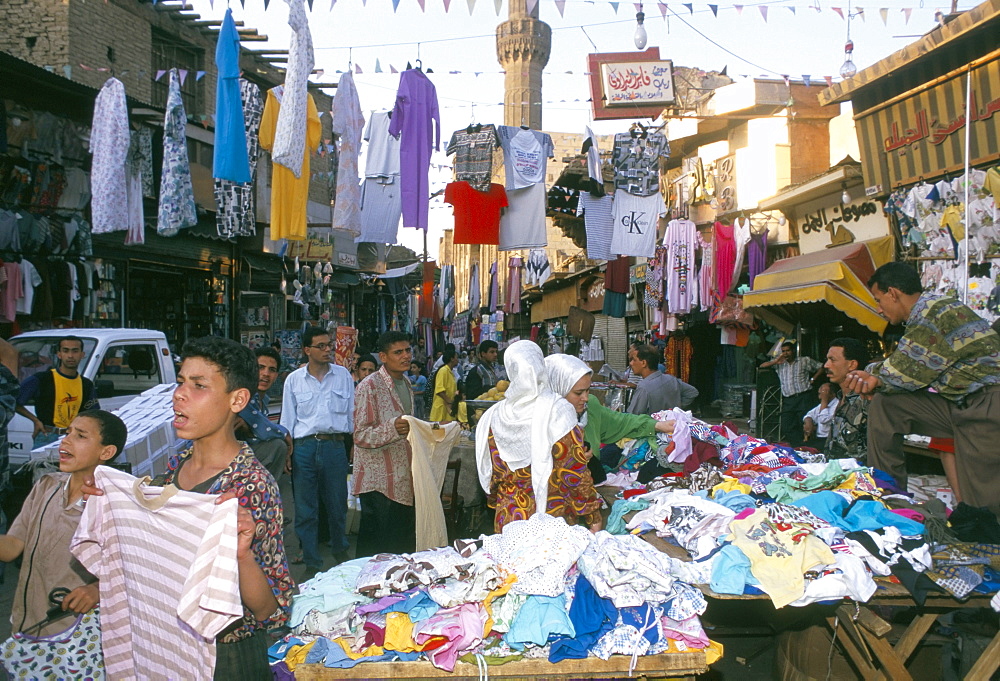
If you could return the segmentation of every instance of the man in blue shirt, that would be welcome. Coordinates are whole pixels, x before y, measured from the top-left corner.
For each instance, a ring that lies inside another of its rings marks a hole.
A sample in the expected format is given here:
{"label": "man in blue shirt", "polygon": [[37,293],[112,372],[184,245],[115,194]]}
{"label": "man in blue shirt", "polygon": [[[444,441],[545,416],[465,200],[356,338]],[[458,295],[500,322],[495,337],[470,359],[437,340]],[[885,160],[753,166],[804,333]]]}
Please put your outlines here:
{"label": "man in blue shirt", "polygon": [[269,397],[266,393],[272,386],[277,376],[280,363],[280,354],[272,347],[260,347],[255,352],[258,369],[258,382],[257,389],[246,406],[240,413],[236,425],[237,437],[246,441],[253,450],[256,457],[272,474],[276,481],[280,480],[290,462],[292,450],[292,439],[287,429],[268,418]]}
{"label": "man in blue shirt", "polygon": [[354,381],[348,369],[330,362],[333,346],[329,332],[320,327],[310,327],[303,333],[302,348],[309,362],[291,373],[285,381],[280,422],[291,434],[293,439],[291,470],[294,488],[295,529],[302,545],[307,571],[312,574],[323,569],[323,561],[319,552],[319,502],[321,495],[326,508],[334,557],[336,564],[347,560],[348,541],[346,534],[348,458],[344,439],[354,431]]}

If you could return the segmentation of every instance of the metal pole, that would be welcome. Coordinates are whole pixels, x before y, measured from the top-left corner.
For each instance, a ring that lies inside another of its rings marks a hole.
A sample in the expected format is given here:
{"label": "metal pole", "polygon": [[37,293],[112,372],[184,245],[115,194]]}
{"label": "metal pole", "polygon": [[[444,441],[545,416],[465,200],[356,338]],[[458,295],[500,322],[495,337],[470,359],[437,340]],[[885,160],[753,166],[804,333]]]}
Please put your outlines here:
{"label": "metal pole", "polygon": [[965,236],[964,284],[962,297],[963,303],[968,304],[969,281],[968,277],[969,269],[970,233],[971,229],[969,199],[970,183],[971,179],[970,172],[970,144],[972,120],[971,112],[972,82],[971,66],[967,72],[965,118],[964,181],[964,214]]}

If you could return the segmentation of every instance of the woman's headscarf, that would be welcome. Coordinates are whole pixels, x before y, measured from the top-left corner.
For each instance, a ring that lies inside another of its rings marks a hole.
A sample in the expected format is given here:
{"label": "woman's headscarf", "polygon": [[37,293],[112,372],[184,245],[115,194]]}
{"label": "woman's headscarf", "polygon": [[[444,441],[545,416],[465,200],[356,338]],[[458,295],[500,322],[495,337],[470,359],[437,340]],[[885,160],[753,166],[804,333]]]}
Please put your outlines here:
{"label": "woman's headscarf", "polygon": [[525,340],[513,343],[506,349],[504,363],[510,380],[505,399],[489,408],[480,419],[476,428],[476,441],[478,472],[482,488],[489,493],[493,469],[488,439],[491,430],[500,457],[512,471],[530,465],[537,510],[544,511],[547,502],[549,478],[552,470],[552,447],[577,425],[577,414],[572,405],[549,388],[548,373],[541,350],[534,342]]}
{"label": "woman's headscarf", "polygon": [[549,377],[549,384],[552,391],[562,397],[566,397],[579,380],[585,376],[594,372],[585,362],[574,356],[565,354],[552,354],[544,358]]}

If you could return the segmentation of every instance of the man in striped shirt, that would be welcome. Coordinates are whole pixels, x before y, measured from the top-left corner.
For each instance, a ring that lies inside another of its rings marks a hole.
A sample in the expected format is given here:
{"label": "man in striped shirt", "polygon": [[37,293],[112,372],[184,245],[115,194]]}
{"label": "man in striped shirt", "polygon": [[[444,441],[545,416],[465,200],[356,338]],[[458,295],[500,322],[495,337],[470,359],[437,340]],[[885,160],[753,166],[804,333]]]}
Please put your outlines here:
{"label": "man in striped shirt", "polygon": [[800,446],[804,441],[803,419],[816,401],[810,383],[824,374],[824,369],[821,363],[809,357],[796,357],[796,343],[789,341],[783,342],[779,356],[760,365],[760,368],[774,367],[779,379],[782,395],[782,403],[780,417],[781,437],[793,446]]}
{"label": "man in striped shirt", "polygon": [[955,439],[955,459],[941,458],[957,500],[976,507],[986,507],[1000,515],[1000,453],[995,445],[1000,439],[1000,336],[970,308],[953,298],[924,291],[917,271],[907,263],[895,262],[878,267],[868,284],[882,314],[891,324],[905,324],[906,329],[896,349],[883,361],[870,366],[870,372],[857,370],[850,373],[845,387],[863,394],[874,394],[869,410],[868,431],[869,463],[892,474],[905,490],[907,476],[902,445],[903,435],[909,433]]}

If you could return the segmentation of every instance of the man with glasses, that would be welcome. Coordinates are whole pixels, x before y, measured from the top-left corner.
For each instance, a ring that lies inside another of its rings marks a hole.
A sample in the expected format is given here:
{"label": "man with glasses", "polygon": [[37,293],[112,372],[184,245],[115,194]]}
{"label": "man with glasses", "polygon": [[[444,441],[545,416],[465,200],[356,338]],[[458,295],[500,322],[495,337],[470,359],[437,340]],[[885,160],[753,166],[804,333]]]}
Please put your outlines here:
{"label": "man with glasses", "polygon": [[309,576],[324,569],[319,550],[319,502],[322,497],[326,508],[335,565],[347,560],[348,541],[346,534],[348,456],[344,439],[353,432],[354,384],[350,371],[331,362],[333,347],[329,333],[320,327],[310,327],[303,333],[303,349],[308,363],[289,374],[285,382],[280,423],[292,434],[294,444],[291,469],[294,488],[295,529],[303,548],[303,556]]}

